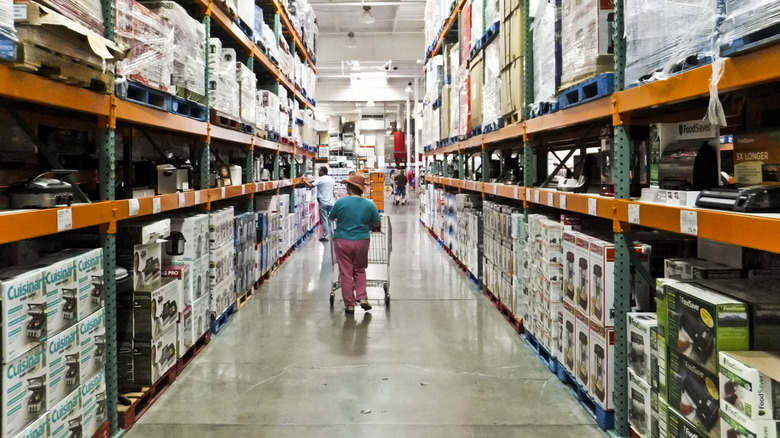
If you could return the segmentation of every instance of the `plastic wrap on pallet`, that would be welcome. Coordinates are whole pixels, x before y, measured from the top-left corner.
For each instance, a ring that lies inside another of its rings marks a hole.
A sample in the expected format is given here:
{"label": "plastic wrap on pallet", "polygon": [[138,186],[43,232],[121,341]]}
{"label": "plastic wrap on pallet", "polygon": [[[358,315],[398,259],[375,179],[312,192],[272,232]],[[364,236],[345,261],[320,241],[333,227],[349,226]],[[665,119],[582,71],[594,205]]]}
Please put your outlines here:
{"label": "plastic wrap on pallet", "polygon": [[485,6],[485,0],[472,0],[471,17],[471,49],[479,41],[485,32],[484,20]]}
{"label": "plastic wrap on pallet", "polygon": [[15,31],[14,30],[14,15],[13,0],[0,0],[0,36],[4,37],[11,40],[16,41]]}
{"label": "plastic wrap on pallet", "polygon": [[143,2],[143,4],[159,16],[174,28],[174,41],[172,85],[183,88],[201,95],[205,95],[205,73],[204,66],[206,57],[205,40],[205,29],[201,23],[190,16],[182,6],[172,1]]}
{"label": "plastic wrap on pallet", "polygon": [[261,7],[257,5],[254,6],[255,10],[253,27],[253,31],[256,36],[261,39],[262,37],[263,26],[265,25],[263,11]]}
{"label": "plastic wrap on pallet", "polygon": [[725,16],[720,28],[721,31],[720,40],[721,45],[728,44],[769,27],[777,25],[780,21],[780,2],[773,0],[725,0]]}
{"label": "plastic wrap on pallet", "polygon": [[710,58],[716,55],[716,22],[718,18],[717,0],[625,0],[626,65],[625,70],[626,84],[630,85],[649,80],[664,79],[689,57]]}
{"label": "plastic wrap on pallet", "polygon": [[483,124],[493,123],[498,121],[502,117],[501,94],[500,63],[499,42],[495,40],[484,49],[484,66],[483,103]]}
{"label": "plastic wrap on pallet", "polygon": [[444,80],[444,57],[441,55],[437,55],[430,60],[426,66],[426,78],[425,96],[427,101],[432,102],[438,99]]}
{"label": "plastic wrap on pallet", "polygon": [[[218,63],[212,56],[210,59],[210,68],[214,67],[210,72],[209,95],[209,105],[216,110],[226,116],[236,120],[240,118],[240,110],[239,106],[240,98],[240,91],[239,84],[236,78],[236,54],[234,49],[221,49]],[[210,52],[214,49],[213,39],[212,38]]]}
{"label": "plastic wrap on pallet", "polygon": [[270,56],[278,61],[279,55],[279,45],[278,40],[274,31],[268,24],[264,24],[262,32],[262,38],[265,45],[268,51]]}
{"label": "plastic wrap on pallet", "polygon": [[173,67],[174,51],[174,29],[160,17],[141,4],[134,0],[116,0],[116,29],[115,34],[118,43],[128,48],[128,52],[123,60],[117,63],[117,74],[133,79],[155,88],[166,89],[170,86]]}
{"label": "plastic wrap on pallet", "polygon": [[459,136],[459,128],[461,108],[460,105],[460,81],[461,81],[456,72],[452,79],[452,83],[449,90],[450,94],[449,103],[449,133],[445,136],[449,138]]}
{"label": "plastic wrap on pallet", "polygon": [[466,63],[460,65],[458,72],[458,90],[459,102],[458,127],[457,136],[464,136],[468,133],[469,127],[469,118],[470,92],[468,70]]}
{"label": "plastic wrap on pallet", "polygon": [[260,90],[258,93],[258,114],[262,113],[264,125],[258,125],[258,128],[267,131],[278,132],[280,108],[279,97],[273,93],[267,90]]}
{"label": "plastic wrap on pallet", "polygon": [[499,2],[496,0],[484,0],[484,14],[483,21],[485,25],[485,31],[492,25],[497,22],[501,19],[500,15],[500,11]]}
{"label": "plastic wrap on pallet", "polygon": [[242,122],[251,126],[255,126],[256,116],[256,97],[257,79],[253,71],[245,65],[241,63],[237,63],[237,73],[236,78],[239,83],[240,96],[239,97],[240,118]]}
{"label": "plastic wrap on pallet", "polygon": [[614,24],[614,3],[610,0],[584,0],[579,2],[569,1],[563,1],[561,14],[562,18],[561,46],[563,67],[561,81],[561,88],[565,88],[601,73],[613,71],[614,67],[613,58],[614,48],[612,36]]}
{"label": "plastic wrap on pallet", "polygon": [[80,23],[102,36],[105,31],[102,4],[101,0],[39,0],[43,5],[48,6],[65,17]]}
{"label": "plastic wrap on pallet", "polygon": [[533,99],[534,105],[544,102],[552,102],[557,100],[555,96],[557,92],[556,63],[555,23],[556,17],[556,3],[545,0],[539,0],[531,11],[533,18],[533,79],[534,90]]}

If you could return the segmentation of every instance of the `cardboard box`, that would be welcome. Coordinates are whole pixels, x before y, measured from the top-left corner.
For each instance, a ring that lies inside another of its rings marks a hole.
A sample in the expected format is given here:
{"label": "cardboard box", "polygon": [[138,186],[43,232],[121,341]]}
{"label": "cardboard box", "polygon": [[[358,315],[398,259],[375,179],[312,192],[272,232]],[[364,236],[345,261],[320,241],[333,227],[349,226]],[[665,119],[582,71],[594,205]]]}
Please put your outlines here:
{"label": "cardboard box", "polygon": [[726,404],[721,412],[720,425],[722,438],[739,437],[749,437],[776,438],[780,437],[780,422],[761,420],[757,420],[749,418],[742,412],[730,404]]}
{"label": "cardboard box", "polygon": [[[183,308],[182,302],[181,281],[171,278],[166,278],[159,287],[142,289],[121,297],[119,303],[125,312],[132,310],[132,322],[120,325],[119,330],[126,336],[131,336],[134,340],[151,339],[156,339],[174,327],[178,321],[179,310]],[[132,301],[128,300],[128,296],[132,296]]]}
{"label": "cardboard box", "polygon": [[780,184],[780,130],[770,132],[734,134],[734,176],[738,184]]}
{"label": "cardboard box", "polygon": [[3,363],[8,363],[37,345],[47,337],[47,311],[48,301],[45,291],[45,285],[44,272],[38,269],[30,270],[26,267],[5,269],[0,274],[0,290],[2,290],[2,328],[3,334],[2,345]]}
{"label": "cardboard box", "polygon": [[695,140],[707,141],[710,147],[718,152],[718,163],[716,173],[720,174],[720,168],[719,139],[720,135],[718,127],[700,120],[677,123],[658,123],[650,125],[650,130],[649,143],[650,149],[649,153],[650,163],[650,181],[651,187],[658,187],[662,176],[659,176],[660,160],[663,153],[667,145],[680,141]]}
{"label": "cardboard box", "polygon": [[83,429],[82,418],[82,402],[80,389],[77,388],[57,405],[52,408],[48,414],[50,429],[50,438],[68,438],[73,436]]}
{"label": "cardboard box", "polygon": [[575,269],[576,269],[575,280],[575,295],[576,305],[578,310],[583,312],[588,316],[590,313],[590,284],[590,249],[591,237],[583,234],[577,235],[575,243],[577,247]]}
{"label": "cardboard box", "polygon": [[81,393],[82,407],[82,425],[83,429],[82,434],[83,437],[93,437],[96,432],[108,419],[107,412],[105,372],[100,372],[87,381],[83,383],[80,389]]}
{"label": "cardboard box", "polygon": [[177,324],[178,336],[177,357],[180,358],[194,345],[193,326],[193,307],[190,305],[184,308],[180,314],[179,323]]}
{"label": "cardboard box", "polygon": [[12,437],[18,434],[34,421],[41,416],[45,416],[47,408],[47,394],[46,375],[47,371],[45,345],[38,345],[3,366],[2,389],[2,432],[4,437]]}
{"label": "cardboard box", "polygon": [[576,310],[575,319],[575,343],[576,347],[575,366],[575,371],[573,375],[581,385],[588,388],[590,369],[590,320],[585,313]]}
{"label": "cardboard box", "polygon": [[669,407],[667,402],[662,398],[653,396],[653,402],[657,401],[657,409],[654,409],[652,413],[651,424],[651,438],[666,438],[668,435],[668,427]]}
{"label": "cardboard box", "polygon": [[192,334],[193,338],[193,344],[210,329],[211,314],[210,307],[210,296],[203,296],[194,302],[192,306],[193,314],[192,320],[193,324]]}
{"label": "cardboard box", "polygon": [[562,251],[563,255],[563,277],[564,301],[574,305],[576,297],[575,294],[575,286],[577,283],[578,270],[576,261],[577,259],[576,238],[580,233],[568,230],[564,232],[563,237]]}
{"label": "cardboard box", "polygon": [[742,351],[740,352],[720,352],[719,357],[721,407],[722,411],[725,405],[732,405],[746,416],[753,419],[775,421],[780,420],[780,352]]}
{"label": "cardboard box", "polygon": [[230,207],[211,212],[209,215],[209,249],[216,249],[229,242],[232,243],[234,236],[234,211],[233,207]]}
{"label": "cardboard box", "polygon": [[668,346],[667,342],[668,334],[668,300],[666,292],[666,288],[668,284],[676,282],[678,280],[664,279],[657,279],[655,292],[657,315],[657,333],[656,364],[653,368],[654,375],[651,378],[651,384],[654,390],[658,392],[659,396],[665,399],[668,399],[667,382],[667,366]]}
{"label": "cardboard box", "polygon": [[[515,9],[503,17],[499,34],[500,68],[504,70],[523,57],[524,51],[524,33],[522,15],[522,9]],[[522,61],[520,61],[520,69],[522,72]],[[521,83],[516,84],[522,89]]]}
{"label": "cardboard box", "polygon": [[698,428],[686,418],[670,406],[668,413],[668,437],[673,438],[714,438],[709,435]]}
{"label": "cardboard box", "polygon": [[[194,301],[197,287],[197,278],[200,265],[199,261],[192,261],[190,262],[182,262],[178,264],[170,265],[164,267],[162,272],[163,278],[170,278],[179,280],[181,285],[182,293],[181,305],[184,306],[190,305]],[[200,285],[202,289],[202,282]]]}
{"label": "cardboard box", "polygon": [[657,337],[657,319],[655,313],[632,313],[627,313],[628,329],[628,357],[629,367],[637,377],[651,383],[653,349],[651,345]]}
{"label": "cardboard box", "polygon": [[220,283],[212,287],[210,310],[217,316],[221,315],[235,301],[234,284],[235,278],[233,274],[230,274]]}
{"label": "cardboard box", "polygon": [[21,432],[14,437],[16,438],[50,438],[50,427],[48,415],[43,415],[28,426]]}
{"label": "cardboard box", "polygon": [[47,316],[46,329],[47,336],[53,336],[76,323],[78,319],[79,287],[74,258],[64,255],[55,254],[30,267],[34,269],[39,269],[43,271],[45,292],[47,297],[47,305],[46,312]]}
{"label": "cardboard box", "polygon": [[144,245],[152,243],[157,243],[168,238],[171,233],[171,223],[170,219],[161,219],[157,220],[147,220],[123,221],[118,223],[117,238],[117,247],[129,248],[138,245]]}
{"label": "cardboard box", "polygon": [[47,392],[47,406],[53,406],[57,404],[73,391],[79,387],[80,383],[80,346],[78,336],[78,326],[76,325],[49,339],[46,343],[47,372],[46,376]]}
{"label": "cardboard box", "polygon": [[667,342],[670,351],[677,351],[692,359],[713,373],[717,371],[717,355],[719,351],[740,351],[749,349],[750,335],[747,307],[745,303],[697,285],[685,283],[672,283],[667,288],[669,334]]}
{"label": "cardboard box", "polygon": [[577,354],[576,346],[577,340],[575,325],[576,327],[576,317],[574,308],[571,303],[565,302],[563,304],[563,326],[562,359],[563,367],[573,375],[575,374],[575,366]]}
{"label": "cardboard box", "polygon": [[645,380],[638,376],[629,367],[628,372],[628,419],[632,429],[640,438],[650,438],[652,435],[651,431],[653,422],[652,395],[651,387]]}
{"label": "cardboard box", "polygon": [[175,217],[171,218],[171,230],[170,237],[165,245],[164,259],[169,263],[176,262],[196,260],[208,254],[208,215],[204,214],[182,217]]}
{"label": "cardboard box", "polygon": [[[138,385],[150,385],[158,381],[170,368],[176,364],[177,356],[176,350],[178,342],[177,340],[178,332],[175,327],[162,334],[162,336],[154,340],[132,341],[132,370],[133,382]],[[125,363],[123,367],[129,365]]]}
{"label": "cardboard box", "polygon": [[473,129],[482,125],[483,119],[483,97],[484,71],[483,53],[481,51],[471,60],[469,69],[470,101],[469,129]]}
{"label": "cardboard box", "polygon": [[592,320],[590,322],[590,337],[589,341],[590,345],[589,357],[590,361],[590,376],[589,391],[596,403],[608,410],[613,408],[612,396],[614,379],[614,354],[615,332],[614,327],[604,327]]}
{"label": "cardboard box", "polygon": [[719,424],[718,420],[719,408],[719,381],[716,373],[700,366],[697,361],[671,349],[669,357],[669,373],[668,378],[669,406],[681,414],[702,432],[714,438],[719,437]]}
{"label": "cardboard box", "polygon": [[81,364],[80,369],[81,374],[80,381],[86,381],[91,377],[104,370],[106,355],[106,330],[105,325],[104,310],[102,309],[79,322],[79,336]]}
{"label": "cardboard box", "polygon": [[[590,317],[601,325],[610,326],[614,324],[614,268],[615,260],[613,243],[593,238],[590,243],[590,277],[589,281],[590,289]],[[649,263],[651,248],[647,245],[637,243],[633,245],[633,250],[639,262],[649,269]],[[649,295],[650,286],[639,276],[634,276],[632,295],[636,297],[644,297]]]}
{"label": "cardboard box", "polygon": [[101,247],[96,249],[70,249],[62,251],[59,254],[64,256],[73,257],[76,267],[76,273],[78,281],[78,319],[80,320],[92,314],[104,306],[103,281],[103,251]]}
{"label": "cardboard box", "polygon": [[231,274],[233,273],[234,266],[235,248],[231,242],[229,242],[219,248],[212,250],[209,260],[209,283],[212,287],[220,283]]}

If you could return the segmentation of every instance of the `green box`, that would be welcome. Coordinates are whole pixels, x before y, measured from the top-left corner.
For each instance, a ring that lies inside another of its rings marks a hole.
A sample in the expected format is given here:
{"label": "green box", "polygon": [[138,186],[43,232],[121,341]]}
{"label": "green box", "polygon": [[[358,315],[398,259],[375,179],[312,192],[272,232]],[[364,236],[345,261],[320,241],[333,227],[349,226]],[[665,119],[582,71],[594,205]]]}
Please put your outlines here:
{"label": "green box", "polygon": [[668,396],[666,385],[667,377],[667,359],[668,351],[667,347],[668,307],[668,303],[666,290],[668,285],[679,282],[677,280],[665,278],[656,279],[655,299],[657,312],[656,343],[653,347],[653,354],[651,366],[651,385],[654,391],[658,393],[660,397],[666,400]]}
{"label": "green box", "polygon": [[719,385],[718,374],[703,368],[699,364],[678,352],[670,349],[669,361],[668,388],[669,393],[668,404],[701,432],[713,438],[719,438]]}
{"label": "green box", "polygon": [[713,373],[717,373],[717,355],[719,351],[739,351],[748,350],[750,346],[750,330],[748,316],[748,304],[702,286],[688,283],[673,283],[666,287],[668,310],[668,330],[667,345],[670,353],[676,350]]}

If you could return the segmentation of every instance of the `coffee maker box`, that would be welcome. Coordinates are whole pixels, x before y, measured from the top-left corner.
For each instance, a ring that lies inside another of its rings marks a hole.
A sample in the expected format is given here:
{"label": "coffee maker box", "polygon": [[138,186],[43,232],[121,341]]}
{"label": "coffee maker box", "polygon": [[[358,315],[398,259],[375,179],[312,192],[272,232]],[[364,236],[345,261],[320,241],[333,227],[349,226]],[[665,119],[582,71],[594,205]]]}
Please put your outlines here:
{"label": "coffee maker box", "polygon": [[[50,438],[50,427],[48,415],[43,415],[28,426],[21,432],[12,438]],[[6,437],[6,435],[0,435],[1,436]]]}
{"label": "coffee maker box", "polygon": [[725,404],[721,410],[720,425],[722,438],[743,437],[780,438],[780,422],[775,421],[759,420],[749,418],[740,410],[730,404]]}
{"label": "coffee maker box", "polygon": [[780,352],[746,351],[737,352],[720,352],[719,357],[721,409],[727,404],[731,405],[749,418],[757,420],[780,421]]}
{"label": "coffee maker box", "polygon": [[80,369],[80,381],[85,381],[96,374],[104,370],[106,357],[106,332],[104,310],[101,309],[79,322],[79,333],[80,355],[81,362]]}
{"label": "coffee maker box", "polygon": [[74,258],[76,269],[76,273],[78,280],[78,319],[80,320],[92,314],[104,306],[103,281],[103,251],[101,247],[96,249],[67,249],[57,254]]}
{"label": "coffee maker box", "polygon": [[173,278],[166,278],[160,287],[154,288],[147,288],[133,292],[133,302],[131,303],[133,311],[133,339],[137,340],[144,339],[154,339],[159,337],[169,330],[175,327],[178,320],[179,311],[182,307],[181,288],[181,281]]}
{"label": "coffee maker box", "polygon": [[193,307],[191,305],[184,308],[180,314],[179,324],[177,324],[178,336],[177,357],[180,358],[194,345],[193,326]]}
{"label": "coffee maker box", "polygon": [[96,432],[108,419],[107,411],[106,392],[106,385],[105,372],[100,372],[87,381],[83,382],[80,388],[82,403],[82,424],[83,428],[82,437],[93,437]]}
{"label": "coffee maker box", "polygon": [[47,390],[47,406],[55,406],[80,385],[80,346],[78,336],[78,326],[76,325],[51,338],[46,341],[47,372],[46,376]]}
{"label": "coffee maker box", "polygon": [[586,316],[590,314],[590,308],[589,304],[590,294],[590,289],[589,285],[590,277],[590,246],[592,238],[584,234],[580,234],[576,238],[575,242],[577,247],[575,267],[577,271],[575,275],[575,303],[578,311],[584,312]]}
{"label": "coffee maker box", "polygon": [[719,438],[708,434],[696,426],[683,415],[675,409],[670,406],[668,413],[668,437],[673,438]]}
{"label": "coffee maker box", "polygon": [[573,375],[575,374],[575,366],[577,354],[576,345],[576,320],[575,311],[571,303],[567,302],[563,302],[563,334],[562,351],[563,349],[562,361],[564,368]]}
{"label": "coffee maker box", "polygon": [[717,352],[722,351],[734,351],[749,350],[750,336],[747,304],[698,285],[687,283],[673,283],[666,287],[668,307],[668,337],[667,344],[670,351],[678,351],[712,372],[717,372]]}
{"label": "coffee maker box", "polygon": [[576,264],[576,239],[579,232],[568,230],[563,233],[562,254],[563,252],[563,280],[564,300],[574,305],[575,301],[575,290],[576,278],[578,271]]}
{"label": "coffee maker box", "polygon": [[627,313],[628,337],[628,357],[629,367],[637,377],[641,378],[647,382],[651,382],[653,349],[652,344],[657,336],[656,332],[657,324],[656,313],[632,313]]}
{"label": "coffee maker box", "polygon": [[39,269],[31,270],[25,267],[7,269],[0,272],[0,287],[3,299],[1,303],[3,311],[2,318],[2,325],[3,337],[1,346],[3,358],[3,363],[7,363],[34,347],[46,338],[47,332],[47,311],[48,301],[45,291],[45,272]]}
{"label": "coffee maker box", "polygon": [[736,183],[749,185],[760,184],[780,184],[780,131],[772,131],[768,132],[734,134],[734,174]]}
{"label": "coffee maker box", "polygon": [[174,326],[155,340],[139,340],[133,341],[132,359],[134,383],[138,385],[150,385],[156,382],[168,371],[176,364],[177,356],[176,350],[178,342],[177,338],[178,332]]}
{"label": "coffee maker box", "polygon": [[696,359],[692,359],[672,349],[669,356],[669,372],[668,376],[669,406],[677,411],[704,433],[714,438],[719,437],[719,379],[716,373],[701,366]]}
{"label": "coffee maker box", "polygon": [[590,345],[589,357],[590,363],[590,373],[589,392],[597,404],[608,410],[613,408],[612,394],[614,379],[614,354],[615,332],[614,327],[604,327],[592,320],[590,322],[590,337],[589,341]]}
{"label": "coffee maker box", "polygon": [[576,310],[575,319],[575,343],[576,347],[575,366],[575,371],[574,376],[581,385],[587,388],[589,384],[590,366],[590,361],[589,356],[590,348],[590,320],[586,314]]}
{"label": "coffee maker box", "polygon": [[650,438],[653,423],[652,394],[651,388],[648,382],[635,374],[630,367],[627,371],[628,375],[628,417],[631,428],[640,438]]}
{"label": "coffee maker box", "polygon": [[46,373],[47,373],[45,345],[39,344],[3,366],[2,395],[2,434],[6,437],[14,437],[41,416],[45,416],[48,407],[46,403],[47,397]]}
{"label": "coffee maker box", "polygon": [[83,429],[82,405],[81,392],[79,388],[77,388],[57,405],[52,408],[48,414],[50,429],[50,438],[69,438],[75,436],[79,436]]}

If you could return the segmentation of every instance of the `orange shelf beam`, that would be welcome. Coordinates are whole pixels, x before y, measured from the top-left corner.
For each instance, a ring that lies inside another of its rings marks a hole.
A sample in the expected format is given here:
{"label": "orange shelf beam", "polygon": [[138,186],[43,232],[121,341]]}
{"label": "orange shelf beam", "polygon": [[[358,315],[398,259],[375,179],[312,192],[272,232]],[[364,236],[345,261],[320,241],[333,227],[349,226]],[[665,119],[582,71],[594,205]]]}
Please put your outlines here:
{"label": "orange shelf beam", "polygon": [[252,142],[252,135],[233,130],[218,126],[212,125],[211,124],[210,129],[212,140],[215,139],[248,145]]}
{"label": "orange shelf beam", "polygon": [[607,96],[596,100],[543,116],[524,121],[527,133],[530,134],[559,129],[586,122],[611,118],[613,112],[611,96]]}
{"label": "orange shelf beam", "polygon": [[125,100],[116,99],[116,118],[119,120],[151,126],[173,131],[203,136],[207,135],[208,127],[208,123],[199,121],[173,113],[168,112],[152,108]]}
{"label": "orange shelf beam", "polygon": [[55,81],[30,73],[11,69],[7,66],[0,65],[0,97],[29,102],[91,114],[105,116],[109,116],[110,102],[110,96],[79,88]]}

